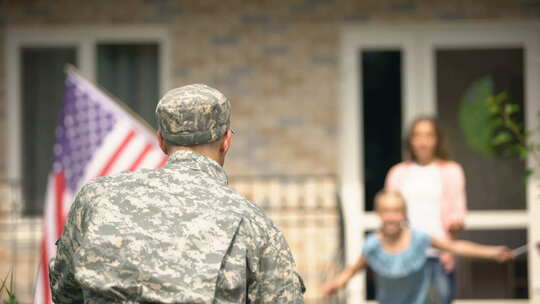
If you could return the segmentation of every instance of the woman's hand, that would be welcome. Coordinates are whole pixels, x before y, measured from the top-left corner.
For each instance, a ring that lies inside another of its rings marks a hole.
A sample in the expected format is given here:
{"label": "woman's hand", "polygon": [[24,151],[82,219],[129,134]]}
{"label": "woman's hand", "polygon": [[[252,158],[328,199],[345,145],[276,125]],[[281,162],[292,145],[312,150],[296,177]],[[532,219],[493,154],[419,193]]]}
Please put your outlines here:
{"label": "woman's hand", "polygon": [[446,273],[451,273],[454,271],[455,267],[455,260],[452,254],[447,252],[442,252],[439,258],[439,259]]}
{"label": "woman's hand", "polygon": [[464,228],[464,222],[462,221],[453,221],[448,227],[449,232],[453,235],[458,232],[462,231]]}

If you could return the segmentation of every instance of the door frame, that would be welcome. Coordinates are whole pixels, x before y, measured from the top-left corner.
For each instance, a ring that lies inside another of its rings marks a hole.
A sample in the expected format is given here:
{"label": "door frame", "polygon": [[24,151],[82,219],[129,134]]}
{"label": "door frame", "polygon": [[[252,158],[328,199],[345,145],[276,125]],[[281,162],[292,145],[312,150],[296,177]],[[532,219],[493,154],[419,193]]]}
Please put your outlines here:
{"label": "door frame", "polygon": [[[399,49],[402,53],[402,131],[419,115],[433,115],[437,114],[435,76],[435,48],[440,47],[448,48],[475,47],[482,48],[493,46],[499,48],[521,46],[524,51],[524,99],[527,130],[539,124],[537,113],[540,108],[540,22],[527,23],[474,23],[454,24],[380,25],[346,25],[341,28],[340,81],[340,155],[339,174],[341,185],[339,192],[344,213],[346,245],[346,263],[351,264],[359,256],[364,232],[378,228],[377,216],[372,212],[365,212],[363,172],[362,111],[362,93],[359,55],[359,51],[377,49],[392,50]],[[540,178],[538,174],[529,179],[527,186],[527,210],[502,210],[470,211],[466,220],[467,230],[502,229],[520,228],[527,230],[528,240],[540,240],[540,221],[533,220],[540,217],[540,199],[533,199],[540,196]],[[540,302],[540,255],[535,253],[533,242],[529,242],[529,300],[504,300],[504,303],[533,303]],[[365,298],[365,277],[363,273],[351,282],[347,290],[349,303],[363,303]],[[459,300],[455,304],[474,303],[485,303],[486,300]],[[487,300],[495,303],[500,300]],[[528,164],[533,161],[529,157]]]}

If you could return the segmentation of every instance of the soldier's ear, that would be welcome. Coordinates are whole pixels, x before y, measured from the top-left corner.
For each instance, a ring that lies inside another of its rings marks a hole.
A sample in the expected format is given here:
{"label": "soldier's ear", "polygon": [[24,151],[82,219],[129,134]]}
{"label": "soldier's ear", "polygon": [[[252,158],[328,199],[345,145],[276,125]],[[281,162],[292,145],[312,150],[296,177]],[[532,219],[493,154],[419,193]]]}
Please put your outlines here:
{"label": "soldier's ear", "polygon": [[226,154],[230,148],[232,141],[233,133],[231,129],[229,129],[225,134],[221,144],[220,147],[220,151],[222,154]]}
{"label": "soldier's ear", "polygon": [[161,149],[164,153],[164,154],[168,154],[167,147],[163,138],[159,130],[156,133],[156,134],[158,141],[159,145]]}

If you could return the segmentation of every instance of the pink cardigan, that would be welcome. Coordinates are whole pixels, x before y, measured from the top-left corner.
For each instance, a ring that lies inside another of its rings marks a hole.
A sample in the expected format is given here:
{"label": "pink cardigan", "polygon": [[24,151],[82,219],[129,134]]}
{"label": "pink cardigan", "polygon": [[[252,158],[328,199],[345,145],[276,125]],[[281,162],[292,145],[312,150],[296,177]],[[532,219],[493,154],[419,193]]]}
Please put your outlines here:
{"label": "pink cardigan", "polygon": [[[463,168],[457,163],[453,161],[438,161],[437,164],[441,170],[443,195],[443,201],[441,207],[441,215],[445,233],[445,237],[450,240],[452,237],[449,230],[450,226],[457,223],[463,224],[464,222],[467,210],[466,204],[465,185],[465,178]],[[387,174],[385,185],[385,190],[401,192],[404,182],[408,177],[409,169],[413,163],[412,161],[406,161],[393,166]],[[453,268],[453,260],[449,256],[444,259],[448,259],[448,264],[445,265],[447,270],[451,271]]]}

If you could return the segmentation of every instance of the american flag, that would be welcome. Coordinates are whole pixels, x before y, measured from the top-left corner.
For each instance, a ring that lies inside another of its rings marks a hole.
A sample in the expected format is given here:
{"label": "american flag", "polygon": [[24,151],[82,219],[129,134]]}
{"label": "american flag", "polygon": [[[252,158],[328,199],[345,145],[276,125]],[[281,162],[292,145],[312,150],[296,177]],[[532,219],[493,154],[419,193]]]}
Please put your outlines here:
{"label": "american flag", "polygon": [[52,303],[48,274],[48,262],[56,253],[55,241],[60,238],[68,210],[75,195],[82,185],[92,178],[112,174],[121,171],[160,167],[166,162],[167,158],[159,148],[155,135],[149,127],[130,112],[76,72],[72,67],[67,72],[65,85],[64,102],[56,130],[53,167],[48,179],[39,270],[35,286],[34,303],[47,304]]}

